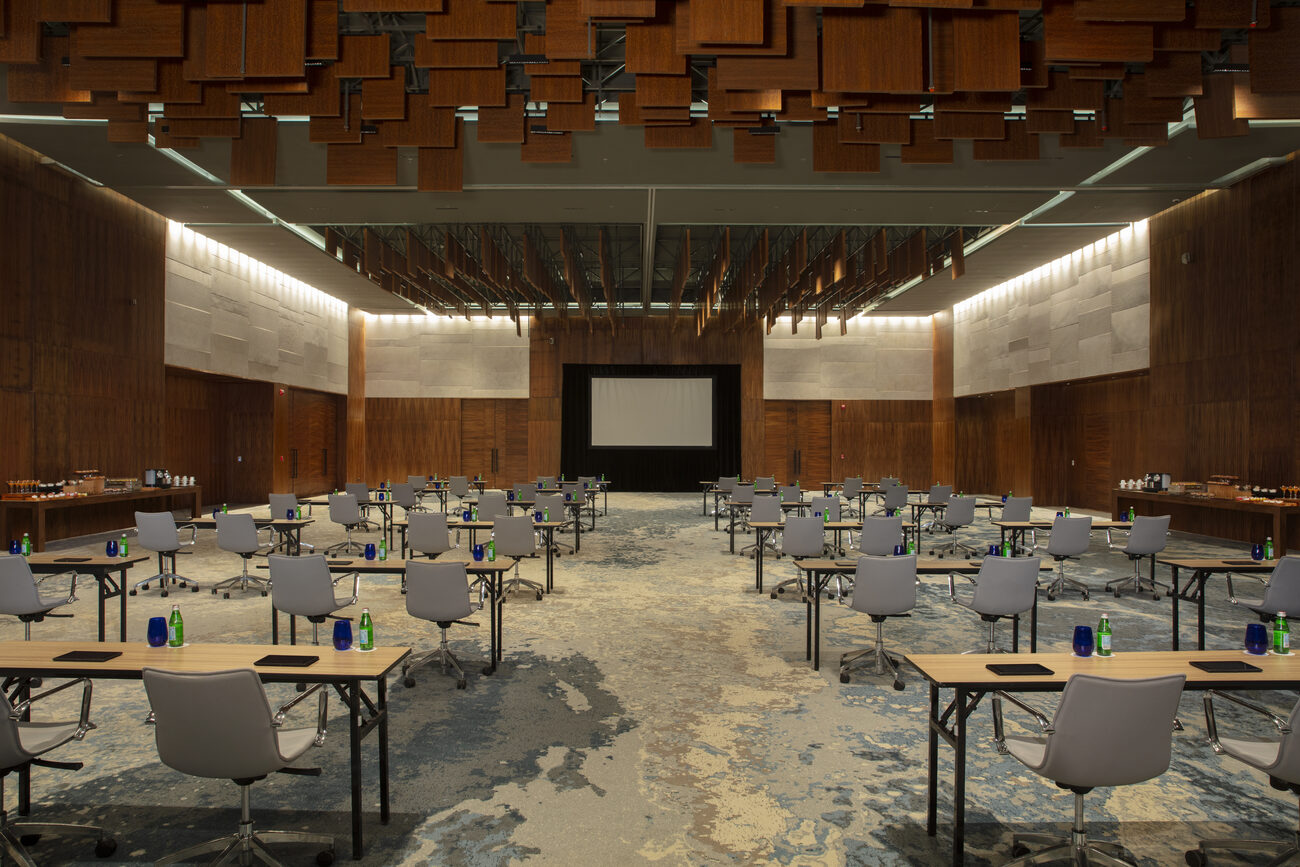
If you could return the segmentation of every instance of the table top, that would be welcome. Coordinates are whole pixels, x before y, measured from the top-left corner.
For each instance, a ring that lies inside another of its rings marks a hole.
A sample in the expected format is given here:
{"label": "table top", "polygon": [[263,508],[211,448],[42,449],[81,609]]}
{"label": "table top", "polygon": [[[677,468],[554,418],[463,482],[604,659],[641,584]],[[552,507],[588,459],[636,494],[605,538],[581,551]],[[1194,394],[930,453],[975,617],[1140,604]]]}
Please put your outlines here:
{"label": "table top", "polygon": [[[362,558],[331,558],[326,561],[331,572],[391,573],[405,573],[407,560],[399,557],[390,557],[385,560],[369,560]],[[465,564],[467,572],[473,574],[491,574],[508,570],[515,565],[517,559],[501,555],[494,562],[473,560],[469,558],[453,558],[434,560],[422,560],[422,562],[452,563],[461,562]],[[268,568],[262,564],[257,568]]]}
{"label": "table top", "polygon": [[[833,530],[859,530],[863,527],[861,521],[833,521],[825,523],[825,528]],[[748,521],[749,527],[755,529],[780,529],[785,527],[785,522],[769,521]],[[913,529],[917,524],[909,521],[903,521],[901,527],[905,530]]]}
{"label": "table top", "polygon": [[[1071,675],[1084,673],[1129,679],[1184,673],[1189,688],[1224,687],[1232,685],[1247,685],[1258,688],[1293,688],[1300,683],[1300,652],[1287,657],[1246,655],[1241,649],[1198,651],[1118,651],[1110,657],[1079,658],[1068,652],[1024,654],[906,654],[906,659],[932,684],[948,687],[1019,690],[1031,689],[1046,690],[1062,688]],[[1000,676],[985,668],[990,664],[1038,663],[1051,670],[1051,674]],[[1259,668],[1260,672],[1207,672],[1191,666],[1193,661],[1244,661]]]}
{"label": "table top", "polygon": [[[289,519],[285,518],[273,518],[269,516],[252,516],[256,526],[260,527],[291,528],[300,528],[314,522],[314,519],[309,517]],[[188,519],[184,519],[182,523],[202,528],[214,528],[216,524],[216,519],[210,515]]]}
{"label": "table top", "polygon": [[[466,522],[460,519],[448,519],[447,525],[449,529],[492,529],[495,521],[489,520],[483,520]],[[552,521],[534,522],[534,528],[559,528],[570,525],[573,520],[563,520],[559,521]],[[408,527],[408,522],[406,518],[393,520],[392,525],[397,528]]]}
{"label": "table top", "polygon": [[[995,520],[991,522],[994,526],[1006,529],[1050,529],[1055,521],[1050,520],[1010,521]],[[1093,529],[1131,529],[1132,522],[1121,520],[1099,519],[1093,516],[1091,525]],[[1084,515],[1074,517],[1092,517]]]}
{"label": "table top", "polygon": [[1227,558],[1223,559],[1211,558],[1157,557],[1157,563],[1164,565],[1173,566],[1179,568],[1206,571],[1270,571],[1275,568],[1279,561],[1275,560],[1254,561],[1247,554],[1239,558]]}
{"label": "table top", "polygon": [[[152,647],[143,642],[126,643],[83,641],[0,641],[0,672],[39,675],[138,678],[143,667],[148,666],[183,672],[199,672],[252,668],[264,679],[286,681],[306,681],[379,678],[391,671],[411,652],[407,647],[378,647],[372,651],[336,651],[330,646],[304,646],[197,643],[180,648]],[[253,666],[254,661],[271,654],[316,655],[321,658],[311,666],[299,667]],[[55,661],[55,657],[71,651],[120,652],[120,656],[103,662]]]}
{"label": "table top", "polygon": [[26,558],[31,569],[37,571],[89,570],[93,569],[109,571],[149,560],[152,555],[143,553],[124,557],[109,557],[102,553],[92,554],[81,554],[69,552],[46,552],[33,553]]}
{"label": "table top", "polygon": [[202,485],[174,486],[167,488],[152,487],[92,494],[81,496],[65,496],[43,499],[36,495],[26,498],[0,499],[0,508],[9,506],[29,508],[33,506],[58,507],[148,499],[181,494],[191,495],[201,492]]}
{"label": "table top", "polygon": [[[917,574],[946,574],[950,572],[961,574],[977,574],[984,560],[925,558],[917,557]],[[857,557],[846,557],[837,559],[804,559],[794,561],[797,568],[806,571],[841,573],[853,572],[857,565]],[[1040,561],[1040,572],[1052,571],[1055,566],[1045,561]]]}
{"label": "table top", "polygon": [[1115,488],[1111,490],[1113,497],[1159,502],[1164,501],[1198,504],[1213,508],[1253,511],[1277,511],[1297,508],[1298,503],[1291,501],[1261,502],[1231,498],[1200,496],[1185,493],[1181,494]]}

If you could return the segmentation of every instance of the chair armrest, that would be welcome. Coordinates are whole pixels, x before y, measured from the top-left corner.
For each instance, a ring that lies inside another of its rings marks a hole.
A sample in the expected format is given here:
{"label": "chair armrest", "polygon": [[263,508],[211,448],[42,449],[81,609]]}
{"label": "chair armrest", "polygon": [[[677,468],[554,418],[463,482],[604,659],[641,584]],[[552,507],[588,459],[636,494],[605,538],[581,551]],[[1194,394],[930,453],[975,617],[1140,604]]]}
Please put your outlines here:
{"label": "chair armrest", "polygon": [[1213,698],[1217,696],[1267,718],[1271,721],[1279,734],[1286,735],[1290,733],[1289,722],[1285,719],[1257,704],[1225,692],[1214,690],[1210,690],[1205,693],[1203,700],[1207,726],[1207,734],[1210,745],[1216,754],[1222,754],[1224,751],[1219,740],[1213,702]]}
{"label": "chair armrest", "polygon": [[89,730],[96,727],[89,719],[89,714],[92,692],[92,684],[89,678],[76,678],[37,694],[14,706],[10,714],[10,719],[16,721],[28,714],[32,705],[41,700],[78,684],[82,685],[83,691],[77,731],[73,736],[76,740],[81,740]]}
{"label": "chair armrest", "polygon": [[1038,725],[1041,732],[1050,735],[1054,733],[1052,722],[1043,714],[1023,701],[1004,691],[995,691],[992,706],[995,732],[994,741],[999,754],[1007,754],[1003,721],[1002,703],[1004,699],[1033,716]]}
{"label": "chair armrest", "polygon": [[67,605],[76,601],[75,593],[77,580],[79,576],[75,569],[62,572],[49,574],[36,578],[36,584],[42,584],[45,580],[70,576],[70,580],[67,595]]}
{"label": "chair armrest", "polygon": [[351,598],[349,605],[354,604],[359,600],[359,586],[361,574],[355,570],[354,572],[342,574],[332,582],[335,587],[342,581],[347,578],[352,578],[353,584]]}
{"label": "chair armrest", "polygon": [[[182,545],[186,546],[195,544],[197,537],[197,526],[190,524],[183,524],[177,527],[178,535],[178,545]],[[187,541],[180,541],[180,533],[185,530],[190,530],[190,539]]]}
{"label": "chair armrest", "polygon": [[318,746],[323,744],[327,729],[328,707],[328,692],[323,689],[328,684],[318,683],[278,708],[274,713],[272,722],[273,726],[279,727],[284,723],[287,715],[291,710],[314,693],[319,693],[319,697],[317,713],[317,733],[313,743]]}
{"label": "chair armrest", "polygon": [[[1244,603],[1236,598],[1233,581],[1234,573],[1228,572],[1226,576],[1227,589],[1230,603],[1237,605],[1244,605],[1250,606],[1249,600]],[[1259,576],[1247,574],[1239,574],[1235,577],[1244,578],[1258,582],[1262,586],[1267,586],[1267,581]]]}
{"label": "chair armrest", "polygon": [[968,575],[959,575],[959,573],[950,571],[948,574],[948,584],[950,600],[956,602],[955,585],[955,579],[958,577],[963,577],[971,584],[977,583],[973,577]]}

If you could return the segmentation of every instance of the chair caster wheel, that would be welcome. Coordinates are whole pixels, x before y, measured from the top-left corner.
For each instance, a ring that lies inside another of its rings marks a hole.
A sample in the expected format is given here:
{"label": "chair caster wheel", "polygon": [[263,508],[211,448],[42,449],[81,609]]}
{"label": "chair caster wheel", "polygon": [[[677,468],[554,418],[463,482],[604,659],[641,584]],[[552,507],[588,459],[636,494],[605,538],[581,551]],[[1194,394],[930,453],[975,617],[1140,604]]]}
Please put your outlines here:
{"label": "chair caster wheel", "polygon": [[1011,852],[1013,858],[1018,858],[1028,854],[1030,850],[1028,847],[1020,843],[1017,843],[1013,845]]}
{"label": "chair caster wheel", "polygon": [[191,585],[189,589],[194,593],[198,593],[200,589],[197,585]]}
{"label": "chair caster wheel", "polygon": [[1189,850],[1185,852],[1185,862],[1192,867],[1205,867],[1208,862],[1203,852],[1198,849],[1193,850]]}
{"label": "chair caster wheel", "polygon": [[968,552],[965,556],[966,561],[971,559],[971,556]]}
{"label": "chair caster wheel", "polygon": [[332,849],[328,850],[323,850],[316,855],[316,864],[320,867],[328,867],[334,862],[334,853]]}
{"label": "chair caster wheel", "polygon": [[415,686],[415,679],[411,677],[403,677],[403,686],[406,688],[411,688]]}
{"label": "chair caster wheel", "polygon": [[[784,588],[780,588],[780,587],[776,589],[775,593],[780,594],[784,594]],[[777,598],[774,595],[773,598]]]}
{"label": "chair caster wheel", "polygon": [[[218,592],[214,587],[211,591],[213,595],[217,595],[219,593]],[[227,597],[228,599],[228,593],[227,595],[226,599]]]}
{"label": "chair caster wheel", "polygon": [[466,689],[467,685],[467,680],[463,679],[458,680],[456,685],[458,689]]}
{"label": "chair caster wheel", "polygon": [[770,593],[770,598],[774,600],[778,598],[777,592],[774,591]]}
{"label": "chair caster wheel", "polygon": [[161,592],[161,597],[164,598],[168,597],[169,593],[169,591],[165,589],[164,588]]}
{"label": "chair caster wheel", "polygon": [[105,858],[113,854],[117,848],[117,841],[113,838],[105,838],[97,841],[94,852],[97,858]]}
{"label": "chair caster wheel", "polygon": [[541,592],[537,592],[539,593],[536,593],[536,600],[538,601],[542,601],[543,599],[543,595]]}
{"label": "chair caster wheel", "polygon": [[1086,591],[1082,593],[1082,597],[1083,601],[1089,601],[1090,599],[1090,594]]}
{"label": "chair caster wheel", "polygon": [[1054,594],[1050,593],[1047,596],[1048,601],[1054,601],[1056,597],[1055,596]]}
{"label": "chair caster wheel", "polygon": [[904,683],[900,681],[896,681],[892,684],[895,691],[904,691],[905,687]]}
{"label": "chair caster wheel", "polygon": [[1121,598],[1121,594],[1118,588],[1116,588],[1112,591],[1114,598],[1118,599]]}
{"label": "chair caster wheel", "polygon": [[269,596],[268,595],[267,591],[263,590],[262,592],[261,590],[261,596],[265,598],[265,597]]}
{"label": "chair caster wheel", "polygon": [[137,590],[135,589],[130,589],[132,590],[128,591],[128,595],[132,596],[136,596],[137,594]]}
{"label": "chair caster wheel", "polygon": [[42,835],[38,834],[28,834],[20,836],[20,841],[24,847],[30,847],[36,845],[40,840]]}
{"label": "chair caster wheel", "polygon": [[842,673],[839,675],[839,679],[842,684],[847,684],[851,682],[850,676],[846,673]]}
{"label": "chair caster wheel", "polygon": [[1153,593],[1152,598],[1153,601],[1160,601],[1160,597],[1159,594]]}

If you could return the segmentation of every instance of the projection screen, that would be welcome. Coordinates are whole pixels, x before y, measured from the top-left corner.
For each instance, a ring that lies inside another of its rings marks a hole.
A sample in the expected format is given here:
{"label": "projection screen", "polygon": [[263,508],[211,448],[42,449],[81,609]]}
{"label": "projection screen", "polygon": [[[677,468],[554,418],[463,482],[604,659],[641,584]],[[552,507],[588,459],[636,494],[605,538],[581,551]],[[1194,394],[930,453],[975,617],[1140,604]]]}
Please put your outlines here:
{"label": "projection screen", "polygon": [[714,378],[591,377],[591,447],[710,448],[714,447],[713,412]]}

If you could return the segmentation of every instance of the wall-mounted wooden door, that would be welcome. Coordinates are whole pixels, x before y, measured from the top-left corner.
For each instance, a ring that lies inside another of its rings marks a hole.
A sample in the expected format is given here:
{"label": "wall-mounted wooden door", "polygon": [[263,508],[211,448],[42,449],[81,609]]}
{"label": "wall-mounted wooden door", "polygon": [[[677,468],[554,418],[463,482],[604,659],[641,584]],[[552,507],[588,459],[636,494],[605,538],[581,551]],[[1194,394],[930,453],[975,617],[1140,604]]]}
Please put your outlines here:
{"label": "wall-mounted wooden door", "polygon": [[759,475],[774,475],[779,483],[791,483],[798,480],[806,489],[819,488],[821,482],[830,479],[831,457],[830,404],[826,401],[765,401],[765,462]]}
{"label": "wall-mounted wooden door", "polygon": [[289,445],[287,458],[292,493],[303,495],[315,495],[333,490],[339,485],[338,474],[339,467],[338,438],[339,397],[333,394],[297,389],[289,389]]}
{"label": "wall-mounted wooden door", "polygon": [[528,480],[528,399],[463,399],[461,403],[461,449],[460,472],[469,476],[481,474],[489,487],[500,487]]}

